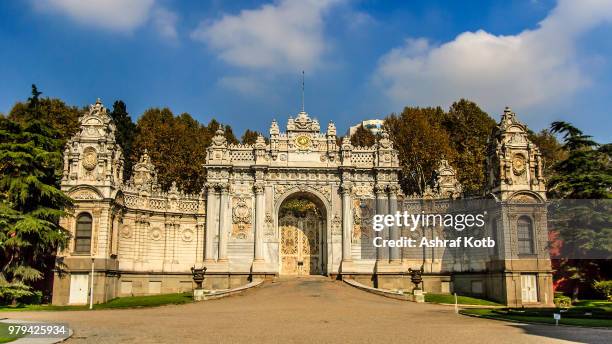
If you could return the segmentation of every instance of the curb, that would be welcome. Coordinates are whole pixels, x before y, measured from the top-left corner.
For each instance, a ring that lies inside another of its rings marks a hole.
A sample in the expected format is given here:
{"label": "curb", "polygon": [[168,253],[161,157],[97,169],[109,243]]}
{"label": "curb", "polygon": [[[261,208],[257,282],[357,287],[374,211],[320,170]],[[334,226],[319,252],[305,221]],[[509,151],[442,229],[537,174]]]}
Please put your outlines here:
{"label": "curb", "polygon": [[403,293],[384,289],[375,288],[364,285],[354,280],[350,279],[343,279],[343,281],[351,286],[364,291],[372,293],[378,295],[394,299],[404,301],[408,301],[413,302],[408,295]]}
{"label": "curb", "polygon": [[[210,294],[204,294],[204,298],[202,301],[214,300],[223,298],[238,294],[248,290],[249,289],[257,287],[263,284],[264,280],[262,279],[260,280],[254,281],[242,286],[231,289],[217,290]],[[193,302],[199,302],[198,300]]]}

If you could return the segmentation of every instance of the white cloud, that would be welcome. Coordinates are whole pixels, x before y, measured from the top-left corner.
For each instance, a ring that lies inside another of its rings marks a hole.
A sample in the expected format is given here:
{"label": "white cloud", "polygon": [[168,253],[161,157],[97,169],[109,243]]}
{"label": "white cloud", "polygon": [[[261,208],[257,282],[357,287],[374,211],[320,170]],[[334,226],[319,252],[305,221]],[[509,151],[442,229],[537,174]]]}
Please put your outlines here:
{"label": "white cloud", "polygon": [[170,39],[176,39],[178,36],[176,25],[178,18],[178,16],[173,12],[163,8],[156,8],[153,12],[153,21],[156,28],[158,32],[162,37]]}
{"label": "white cloud", "polygon": [[44,12],[59,13],[66,16],[80,24],[117,32],[131,32],[150,21],[161,36],[165,38],[173,39],[177,39],[176,23],[178,18],[176,14],[164,8],[157,6],[154,0],[38,0],[40,1],[33,0],[32,3],[35,8]]}
{"label": "white cloud", "polygon": [[44,10],[56,11],[64,14],[76,21],[80,23],[116,31],[130,31],[143,24],[148,18],[151,10],[154,4],[154,0],[53,0],[33,1],[33,3],[36,7]]}
{"label": "white cloud", "polygon": [[227,63],[241,67],[280,70],[312,69],[320,65],[320,58],[326,49],[326,45],[323,33],[323,17],[325,13],[337,0],[283,0],[273,4],[268,4],[254,10],[242,10],[238,15],[225,15],[218,20],[211,22],[203,21],[192,33],[192,38],[204,42],[214,51],[218,52],[220,58]]}
{"label": "white cloud", "polygon": [[424,38],[407,39],[404,45],[393,49],[381,58],[374,76],[375,83],[381,87],[395,106],[414,105],[448,105],[462,96],[475,101],[489,111],[500,111],[506,104],[522,109],[532,108],[569,97],[590,82],[576,49],[577,40],[588,31],[601,24],[612,20],[612,3],[608,0],[587,0],[583,1],[561,0],[536,29],[524,31],[516,35],[494,35],[482,30],[462,33],[452,41],[434,46]]}

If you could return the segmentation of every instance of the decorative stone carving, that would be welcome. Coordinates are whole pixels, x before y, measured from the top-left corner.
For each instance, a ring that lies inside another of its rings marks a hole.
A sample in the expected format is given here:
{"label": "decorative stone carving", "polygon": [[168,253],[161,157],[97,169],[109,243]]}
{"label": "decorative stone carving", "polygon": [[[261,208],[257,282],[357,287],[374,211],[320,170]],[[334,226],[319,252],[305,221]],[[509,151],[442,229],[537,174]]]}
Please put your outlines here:
{"label": "decorative stone carving", "polygon": [[265,221],[264,219],[265,225],[266,230],[264,234],[264,235],[268,240],[274,238],[274,233],[273,218],[270,212],[268,212],[267,214],[266,212]]}
{"label": "decorative stone carving", "polygon": [[92,190],[82,189],[70,193],[70,197],[74,199],[75,200],[95,200],[100,199],[100,197],[97,193]]}
{"label": "decorative stone carving", "polygon": [[524,156],[520,154],[515,154],[512,160],[512,165],[514,174],[518,176],[519,175],[523,174],[525,171],[525,164],[526,166],[525,158]]}
{"label": "decorative stone carving", "polygon": [[462,192],[462,186],[457,179],[455,170],[450,165],[447,160],[443,159],[439,163],[438,167],[435,172],[434,184],[433,188],[427,187],[425,191],[424,198],[446,198],[455,199],[460,197]]}
{"label": "decorative stone carving", "polygon": [[97,154],[96,150],[92,147],[88,147],[84,149],[83,156],[83,160],[82,164],[85,169],[90,171],[94,169],[97,165]]}
{"label": "decorative stone carving", "polygon": [[339,215],[337,214],[335,214],[331,224],[332,230],[332,235],[342,235],[342,221]]}
{"label": "decorative stone carving", "polygon": [[186,242],[190,242],[193,241],[194,233],[192,229],[183,229],[181,232],[181,239]]}
{"label": "decorative stone carving", "polygon": [[251,219],[252,216],[250,207],[249,206],[244,198],[239,198],[237,203],[234,207],[232,212],[233,218],[233,223],[240,223],[249,224],[252,222]]}
{"label": "decorative stone carving", "polygon": [[130,227],[131,226],[125,225],[121,227],[120,233],[121,237],[128,239],[129,238],[132,236],[132,231]]}
{"label": "decorative stone carving", "polygon": [[163,234],[161,229],[157,227],[156,227],[150,230],[149,237],[153,240],[157,241],[162,239]]}
{"label": "decorative stone carving", "polygon": [[515,192],[522,190],[530,190],[537,193],[545,199],[545,180],[543,174],[543,166],[541,154],[538,148],[529,140],[527,127],[517,119],[516,115],[508,106],[504,111],[501,120],[494,132],[494,138],[489,144],[486,161],[488,192],[495,194],[498,199],[506,200]]}
{"label": "decorative stone carving", "polygon": [[147,151],[146,148],[144,152],[141,156],[138,163],[133,166],[133,171],[131,179],[128,181],[128,185],[139,190],[143,190],[154,191],[158,189],[157,174],[155,167],[152,163]]}

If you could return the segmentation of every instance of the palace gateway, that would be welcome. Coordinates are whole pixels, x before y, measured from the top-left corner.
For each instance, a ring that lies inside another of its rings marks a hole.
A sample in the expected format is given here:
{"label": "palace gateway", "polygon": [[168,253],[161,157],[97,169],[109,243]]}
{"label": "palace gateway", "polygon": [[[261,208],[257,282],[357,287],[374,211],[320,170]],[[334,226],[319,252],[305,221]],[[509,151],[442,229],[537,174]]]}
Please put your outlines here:
{"label": "palace gateway", "polygon": [[[493,204],[480,237],[491,237],[498,243],[494,247],[475,248],[474,254],[450,248],[412,249],[401,247],[379,248],[372,244],[377,235],[389,240],[412,236],[453,239],[444,229],[416,230],[389,225],[379,232],[373,230],[372,219],[375,214],[394,214],[398,211],[417,213],[432,207],[438,212],[456,208],[463,197],[454,169],[444,160],[440,160],[435,183],[421,196],[403,196],[398,180],[401,169],[398,154],[386,132],[381,133],[376,144],[370,147],[354,147],[347,136],[339,142],[335,125],[330,121],[322,132],[320,122],[303,112],[287,120],[284,132],[275,120],[270,126],[268,139],[260,136],[254,144],[229,144],[220,129],[213,138],[201,173],[206,175],[206,187],[198,194],[185,194],[173,184],[167,191],[159,188],[155,167],[145,151],[134,166],[130,180],[123,182],[124,155],[115,140],[116,126],[99,100],[80,119],[80,131],[68,142],[64,154],[64,168],[61,188],[74,200],[75,208],[71,216],[63,218],[60,224],[72,233],[70,244],[58,254],[58,269],[55,274],[53,304],[83,304],[87,302],[92,268],[94,281],[94,302],[104,302],[115,297],[192,291],[191,267],[207,267],[205,289],[224,289],[243,285],[255,279],[320,274],[339,279],[348,277],[375,287],[389,289],[410,289],[409,269],[423,269],[424,292],[472,294],[493,299],[513,306],[529,304],[552,305],[552,268],[548,254],[544,182],[540,152],[527,138],[527,129],[509,108],[503,113],[487,154],[488,194],[472,201]],[[307,205],[308,211],[297,213],[291,210],[294,204]]]}

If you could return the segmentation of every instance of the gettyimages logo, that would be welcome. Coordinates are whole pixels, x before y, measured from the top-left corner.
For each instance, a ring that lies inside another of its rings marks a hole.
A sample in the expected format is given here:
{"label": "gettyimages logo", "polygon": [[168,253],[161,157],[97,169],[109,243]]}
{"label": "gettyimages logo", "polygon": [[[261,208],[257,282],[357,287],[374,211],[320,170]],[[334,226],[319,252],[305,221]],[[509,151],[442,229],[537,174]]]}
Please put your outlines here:
{"label": "gettyimages logo", "polygon": [[394,214],[377,214],[373,216],[372,227],[377,234],[372,241],[372,245],[377,248],[384,247],[406,247],[410,248],[419,247],[447,247],[456,248],[460,247],[475,248],[486,248],[495,247],[495,240],[488,236],[479,238],[472,236],[459,236],[451,238],[449,236],[441,237],[438,236],[432,237],[423,236],[419,238],[402,236],[398,239],[387,239],[382,236],[384,228],[396,228],[401,231],[402,228],[407,228],[410,232],[414,232],[418,229],[439,228],[461,232],[468,228],[471,229],[479,229],[484,228],[487,212],[477,213],[434,214],[422,212],[416,214],[405,211],[400,213],[399,211]]}

